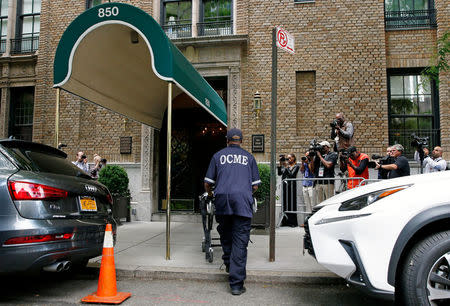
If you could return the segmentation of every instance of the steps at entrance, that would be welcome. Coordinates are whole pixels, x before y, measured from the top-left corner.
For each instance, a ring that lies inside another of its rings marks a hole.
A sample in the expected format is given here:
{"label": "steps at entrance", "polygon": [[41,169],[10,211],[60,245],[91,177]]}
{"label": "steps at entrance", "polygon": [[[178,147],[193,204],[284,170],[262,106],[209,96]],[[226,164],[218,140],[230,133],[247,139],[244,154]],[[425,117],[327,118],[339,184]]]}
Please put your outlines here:
{"label": "steps at entrance", "polygon": [[[171,222],[195,223],[202,223],[202,217],[200,213],[188,212],[184,212],[174,211],[176,212],[171,212]],[[156,212],[158,213],[153,213],[151,219],[153,221],[161,222],[165,222],[166,220],[166,213],[164,212]]]}

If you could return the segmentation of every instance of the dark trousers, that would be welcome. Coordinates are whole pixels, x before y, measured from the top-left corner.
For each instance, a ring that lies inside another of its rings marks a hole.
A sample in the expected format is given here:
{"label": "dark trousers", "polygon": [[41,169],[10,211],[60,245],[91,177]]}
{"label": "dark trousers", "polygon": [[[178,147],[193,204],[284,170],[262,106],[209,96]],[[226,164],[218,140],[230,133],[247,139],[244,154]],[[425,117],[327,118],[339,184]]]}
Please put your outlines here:
{"label": "dark trousers", "polygon": [[217,230],[219,234],[223,252],[222,258],[226,266],[229,266],[229,284],[232,289],[240,288],[243,286],[246,276],[247,248],[250,236],[251,224],[251,218],[233,215],[216,215],[216,220],[218,223]]}

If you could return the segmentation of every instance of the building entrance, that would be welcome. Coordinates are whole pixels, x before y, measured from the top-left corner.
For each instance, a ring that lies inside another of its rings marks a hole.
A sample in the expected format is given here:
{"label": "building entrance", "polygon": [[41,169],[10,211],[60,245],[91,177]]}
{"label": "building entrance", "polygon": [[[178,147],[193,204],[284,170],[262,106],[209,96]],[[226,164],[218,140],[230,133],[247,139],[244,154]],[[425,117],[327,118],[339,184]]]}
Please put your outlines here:
{"label": "building entrance", "polygon": [[[181,94],[174,99],[173,104],[172,135],[171,183],[171,210],[199,212],[199,196],[204,192],[203,181],[211,158],[214,153],[226,146],[226,127],[216,121],[217,120],[185,94]],[[166,196],[166,137],[167,133],[166,126],[167,115],[165,115],[159,139],[159,203],[158,207],[160,211],[167,208]],[[222,98],[226,106],[227,77],[206,79]]]}

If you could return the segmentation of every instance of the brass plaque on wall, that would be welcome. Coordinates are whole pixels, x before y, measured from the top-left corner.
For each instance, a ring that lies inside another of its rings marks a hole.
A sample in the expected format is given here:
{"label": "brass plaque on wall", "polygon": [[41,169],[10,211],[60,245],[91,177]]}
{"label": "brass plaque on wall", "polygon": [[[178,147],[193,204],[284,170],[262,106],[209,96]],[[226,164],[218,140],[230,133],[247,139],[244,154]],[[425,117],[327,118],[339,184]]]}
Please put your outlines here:
{"label": "brass plaque on wall", "polygon": [[252,135],[252,153],[264,153],[264,135],[262,134],[258,134],[260,135]]}
{"label": "brass plaque on wall", "polygon": [[132,138],[131,136],[129,137],[120,137],[120,154],[131,154],[132,152]]}

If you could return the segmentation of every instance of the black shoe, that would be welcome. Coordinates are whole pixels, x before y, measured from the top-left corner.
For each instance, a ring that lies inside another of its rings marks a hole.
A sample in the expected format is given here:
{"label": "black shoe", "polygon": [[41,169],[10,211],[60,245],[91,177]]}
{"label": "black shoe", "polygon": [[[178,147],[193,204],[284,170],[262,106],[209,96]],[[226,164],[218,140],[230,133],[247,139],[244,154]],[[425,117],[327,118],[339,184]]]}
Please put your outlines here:
{"label": "black shoe", "polygon": [[240,288],[231,289],[231,294],[234,295],[240,295],[246,292],[246,288],[244,286]]}

